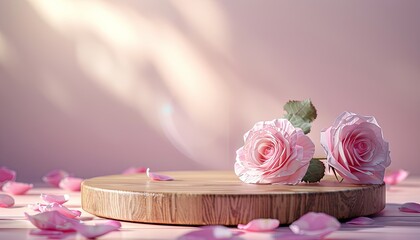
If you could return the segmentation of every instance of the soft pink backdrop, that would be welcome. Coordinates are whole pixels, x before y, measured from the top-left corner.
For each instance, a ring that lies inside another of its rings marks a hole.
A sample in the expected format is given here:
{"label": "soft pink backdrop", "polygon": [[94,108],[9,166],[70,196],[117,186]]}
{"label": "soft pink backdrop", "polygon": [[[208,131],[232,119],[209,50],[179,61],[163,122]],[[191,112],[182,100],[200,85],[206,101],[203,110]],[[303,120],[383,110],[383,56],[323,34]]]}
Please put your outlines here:
{"label": "soft pink backdrop", "polygon": [[330,125],[338,114],[345,110],[375,116],[384,130],[385,138],[391,143],[392,168],[405,168],[413,174],[420,174],[419,148],[420,88],[420,1],[263,1],[82,1],[0,1],[0,164],[16,170],[20,181],[39,181],[42,175],[54,168],[65,169],[81,177],[118,173],[130,166],[145,166],[156,170],[233,169],[236,149],[243,144],[242,136],[256,121],[273,119],[283,115],[282,105],[288,100],[311,98],[318,110],[319,115],[310,134],[317,147],[316,156],[324,155],[319,143],[319,131]]}

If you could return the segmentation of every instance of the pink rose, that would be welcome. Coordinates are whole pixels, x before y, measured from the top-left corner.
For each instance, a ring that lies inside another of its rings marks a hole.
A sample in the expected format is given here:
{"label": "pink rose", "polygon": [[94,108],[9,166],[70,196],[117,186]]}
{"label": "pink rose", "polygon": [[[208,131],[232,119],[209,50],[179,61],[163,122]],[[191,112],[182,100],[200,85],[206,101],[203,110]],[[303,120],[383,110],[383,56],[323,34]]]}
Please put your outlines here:
{"label": "pink rose", "polygon": [[255,124],[253,128],[244,135],[244,146],[237,150],[237,154],[235,166],[235,173],[244,183],[276,183],[295,184],[299,183],[304,176],[315,151],[315,147],[312,141],[303,132],[300,128],[295,128],[287,119],[277,119],[270,121],[262,121]]}
{"label": "pink rose", "polygon": [[375,118],[370,116],[363,116],[348,112],[343,112],[337,119],[332,126],[326,129],[321,132],[321,144],[326,152],[328,164],[335,169],[344,180],[351,183],[360,184],[379,184],[383,183],[384,174],[385,168],[389,166],[391,162],[388,142],[383,139],[382,131]]}

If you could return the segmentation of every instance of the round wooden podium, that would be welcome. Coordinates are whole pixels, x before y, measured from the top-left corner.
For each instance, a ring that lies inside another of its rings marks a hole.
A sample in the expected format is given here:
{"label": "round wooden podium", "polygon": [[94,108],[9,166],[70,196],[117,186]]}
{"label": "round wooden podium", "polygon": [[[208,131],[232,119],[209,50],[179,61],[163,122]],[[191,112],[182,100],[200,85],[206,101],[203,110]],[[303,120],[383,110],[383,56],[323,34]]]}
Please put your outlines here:
{"label": "round wooden podium", "polygon": [[152,181],[144,174],[103,176],[85,180],[82,184],[81,194],[82,200],[82,207],[85,211],[101,217],[134,222],[185,225],[232,225],[243,224],[257,218],[272,218],[279,219],[282,224],[290,224],[308,211],[323,212],[333,216],[340,220],[377,213],[385,207],[385,185],[357,185],[338,183],[334,177],[326,176],[320,183],[312,184],[284,185],[280,184],[270,185],[243,184],[233,172],[209,171],[181,171],[179,172],[164,172],[160,173],[174,177],[174,181]]}

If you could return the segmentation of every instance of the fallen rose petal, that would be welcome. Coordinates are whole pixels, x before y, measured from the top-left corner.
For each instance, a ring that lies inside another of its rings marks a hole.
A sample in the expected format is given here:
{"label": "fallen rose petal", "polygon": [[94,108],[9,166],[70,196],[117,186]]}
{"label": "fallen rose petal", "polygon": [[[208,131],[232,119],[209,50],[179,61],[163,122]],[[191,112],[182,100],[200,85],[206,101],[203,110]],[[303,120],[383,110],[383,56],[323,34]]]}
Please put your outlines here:
{"label": "fallen rose petal", "polygon": [[57,203],[62,204],[68,201],[70,197],[68,194],[61,195],[45,194],[41,194],[40,198],[49,203],[53,203],[53,202]]}
{"label": "fallen rose petal", "polygon": [[399,207],[399,210],[402,212],[419,213],[420,213],[420,204],[412,202],[407,202],[409,203],[405,203]]}
{"label": "fallen rose petal", "polygon": [[337,219],[324,213],[309,212],[290,225],[289,228],[296,234],[311,236],[315,237],[322,238],[331,233],[339,229],[340,228],[340,224]]}
{"label": "fallen rose petal", "polygon": [[33,188],[33,186],[32,184],[20,183],[22,182],[7,181],[3,186],[2,190],[7,193],[9,193],[15,195],[22,195],[26,193],[29,190]]}
{"label": "fallen rose petal", "polygon": [[85,237],[88,238],[96,238],[106,234],[110,232],[118,230],[121,226],[121,224],[117,224],[116,221],[108,221],[106,222],[101,224],[91,225],[84,224],[82,223],[74,224],[74,229]]}
{"label": "fallen rose petal", "polygon": [[45,206],[46,208],[47,204],[36,203],[34,204],[28,204],[27,207],[32,210],[40,212],[44,212],[45,210]]}
{"label": "fallen rose petal", "polygon": [[0,167],[0,189],[3,185],[3,184],[9,181],[15,181],[16,177],[16,172],[5,167]]}
{"label": "fallen rose petal", "polygon": [[374,220],[372,218],[364,217],[358,217],[356,218],[355,218],[347,222],[346,223],[346,224],[357,225],[370,225],[374,223]]}
{"label": "fallen rose petal", "polygon": [[44,210],[40,209],[41,213],[42,212],[59,211],[58,212],[67,217],[72,218],[79,217],[81,214],[81,212],[77,210],[71,210],[64,206],[58,203],[53,202],[45,206]]}
{"label": "fallen rose petal", "polygon": [[156,181],[170,181],[175,180],[172,177],[164,175],[158,174],[152,172],[151,173],[149,168],[147,168],[146,173],[149,178]]}
{"label": "fallen rose petal", "polygon": [[247,225],[240,224],[238,225],[238,229],[257,232],[271,231],[279,227],[280,222],[276,219],[255,219],[246,224]]}
{"label": "fallen rose petal", "polygon": [[6,194],[0,194],[0,207],[4,208],[8,208],[14,206],[15,203],[14,198]]}
{"label": "fallen rose petal", "polygon": [[80,191],[81,187],[81,182],[84,180],[80,178],[71,177],[67,177],[63,179],[62,179],[59,184],[59,187],[65,190],[74,191]]}
{"label": "fallen rose petal", "polygon": [[78,224],[79,224],[79,221],[72,218],[67,217],[57,211],[46,211],[48,212],[43,212],[32,216],[26,213],[25,214],[25,215],[30,222],[35,226],[40,229],[45,230],[68,231],[74,231],[73,225]]}
{"label": "fallen rose petal", "polygon": [[128,175],[141,173],[145,173],[147,170],[146,168],[142,167],[131,167],[127,169],[122,172],[123,175]]}
{"label": "fallen rose petal", "polygon": [[229,228],[222,226],[208,226],[206,227],[202,227],[201,229],[192,231],[185,234],[179,237],[178,240],[206,240],[225,239],[235,239],[235,235],[236,236],[240,234],[232,232]]}
{"label": "fallen rose petal", "polygon": [[44,175],[42,179],[44,182],[56,187],[59,187],[59,184],[61,180],[67,177],[69,177],[69,173],[63,170],[53,170]]}
{"label": "fallen rose petal", "polygon": [[109,220],[107,221],[103,224],[112,225],[116,227],[121,228],[122,225],[120,221],[113,220]]}
{"label": "fallen rose petal", "polygon": [[405,179],[406,179],[409,174],[410,173],[402,169],[398,169],[400,170],[393,171],[385,175],[384,180],[384,182],[388,185],[395,185],[399,183]]}

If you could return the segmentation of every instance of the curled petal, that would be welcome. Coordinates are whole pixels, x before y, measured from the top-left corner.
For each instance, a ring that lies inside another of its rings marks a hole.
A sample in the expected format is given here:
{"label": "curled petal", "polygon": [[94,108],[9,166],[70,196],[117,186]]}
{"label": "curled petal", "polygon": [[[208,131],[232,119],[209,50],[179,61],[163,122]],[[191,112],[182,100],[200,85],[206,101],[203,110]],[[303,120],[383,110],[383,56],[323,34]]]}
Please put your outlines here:
{"label": "curled petal", "polygon": [[6,194],[0,194],[0,207],[4,208],[8,208],[14,206],[15,203],[14,198]]}
{"label": "curled petal", "polygon": [[74,225],[74,229],[85,237],[88,238],[96,238],[106,234],[110,232],[118,230],[121,226],[120,222],[114,221],[108,221],[106,222],[101,224],[91,225],[80,223]]}
{"label": "curled petal", "polygon": [[403,212],[420,213],[420,204],[412,202],[407,202],[409,203],[405,203],[399,207],[399,209],[402,213]]}
{"label": "curled petal", "polygon": [[147,168],[146,173],[149,178],[156,181],[170,181],[175,180],[172,177],[168,176],[155,173],[152,172],[151,173],[149,168]]}
{"label": "curled petal", "polygon": [[79,221],[65,216],[57,211],[51,211],[49,212],[44,212],[33,215],[32,216],[26,213],[25,214],[25,215],[30,222],[35,226],[40,229],[44,230],[65,231],[74,231],[73,226],[74,225],[79,223]]}
{"label": "curled petal", "polygon": [[57,203],[62,204],[68,201],[70,197],[68,194],[61,195],[45,194],[41,194],[41,200],[42,198],[45,202],[52,203]]}
{"label": "curled petal", "polygon": [[238,229],[257,232],[271,231],[279,227],[280,222],[276,219],[255,219],[246,224],[247,225],[240,224],[238,225]]}
{"label": "curled petal", "polygon": [[81,214],[81,212],[77,210],[71,210],[64,206],[63,206],[60,204],[54,202],[47,205],[46,205],[44,209],[40,209],[42,213],[44,210],[45,212],[56,211],[67,217],[72,218],[79,217]]}
{"label": "curled petal", "polygon": [[389,185],[395,185],[399,183],[405,179],[406,179],[409,174],[410,173],[402,169],[400,169],[389,173],[385,175],[384,180],[385,183]]}
{"label": "curled petal", "polygon": [[43,212],[45,211],[45,207],[47,206],[46,204],[36,203],[34,204],[28,204],[27,207],[32,210],[35,211],[39,212]]}
{"label": "curled petal", "polygon": [[210,240],[221,239],[233,239],[237,234],[232,232],[229,228],[222,226],[210,226],[206,227],[202,227],[201,229],[192,231],[185,234],[176,239],[180,240],[184,240],[197,239],[195,240],[202,239]]}
{"label": "curled petal", "polygon": [[370,225],[374,223],[374,220],[372,218],[366,217],[358,217],[356,218],[355,218],[347,222],[346,223],[346,224],[357,225]]}
{"label": "curled petal", "polygon": [[5,167],[0,167],[0,188],[5,183],[9,181],[15,181],[16,177],[16,172]]}
{"label": "curled petal", "polygon": [[22,183],[18,182],[9,181],[4,184],[2,189],[3,189],[4,192],[9,193],[15,195],[22,195],[26,193],[28,191],[33,188],[33,185],[31,184]]}
{"label": "curled petal", "polygon": [[142,167],[131,167],[127,169],[122,172],[123,175],[128,175],[141,173],[145,173],[147,170],[146,168]]}
{"label": "curled petal", "polygon": [[80,191],[81,187],[81,184],[83,180],[84,179],[72,177],[66,177],[61,180],[59,184],[59,187],[65,190],[74,191]]}
{"label": "curled petal", "polygon": [[289,226],[290,228],[295,234],[311,236],[319,238],[322,238],[331,233],[339,229],[340,228],[340,224],[337,219],[324,213],[309,212],[294,222]]}
{"label": "curled petal", "polygon": [[44,182],[56,187],[59,187],[59,184],[61,180],[69,176],[69,175],[70,174],[63,170],[53,170],[44,175],[42,179]]}

